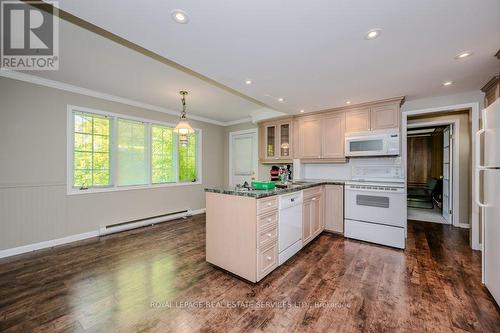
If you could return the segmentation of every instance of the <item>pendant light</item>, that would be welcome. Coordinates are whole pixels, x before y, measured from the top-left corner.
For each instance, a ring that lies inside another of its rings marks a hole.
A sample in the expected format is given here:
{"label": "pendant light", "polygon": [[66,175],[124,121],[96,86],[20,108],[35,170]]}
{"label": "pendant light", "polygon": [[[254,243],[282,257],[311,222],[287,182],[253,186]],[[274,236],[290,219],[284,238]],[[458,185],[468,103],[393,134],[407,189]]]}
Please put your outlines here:
{"label": "pendant light", "polygon": [[179,123],[177,125],[174,130],[174,132],[178,134],[178,138],[179,142],[182,146],[187,146],[188,142],[188,135],[194,133],[194,130],[189,123],[186,116],[186,105],[185,96],[189,93],[186,91],[181,91],[178,93],[180,93],[182,97],[181,102],[182,100],[182,111]]}

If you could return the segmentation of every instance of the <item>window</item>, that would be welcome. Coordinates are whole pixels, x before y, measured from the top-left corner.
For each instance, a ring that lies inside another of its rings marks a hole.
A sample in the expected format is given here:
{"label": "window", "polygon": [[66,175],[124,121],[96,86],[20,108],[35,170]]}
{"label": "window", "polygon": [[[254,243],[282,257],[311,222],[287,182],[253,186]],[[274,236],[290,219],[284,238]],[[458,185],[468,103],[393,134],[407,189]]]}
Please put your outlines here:
{"label": "window", "polygon": [[196,177],[197,173],[196,164],[197,164],[196,157],[197,138],[196,133],[191,133],[193,134],[188,134],[188,141],[187,145],[179,145],[179,181],[184,182],[192,182],[196,181]]}
{"label": "window", "polygon": [[187,145],[181,145],[174,130],[175,125],[162,123],[77,107],[68,107],[68,126],[70,135],[68,139],[68,190],[69,194],[120,190],[127,189],[201,183],[201,130],[197,130],[188,136],[188,141]]}
{"label": "window", "polygon": [[74,148],[73,153],[74,169],[73,186],[82,188],[110,186],[110,151],[109,147],[110,137],[110,118],[103,116],[79,112],[74,112]]}
{"label": "window", "polygon": [[151,163],[152,183],[156,184],[163,183],[171,183],[176,181],[175,166],[174,167],[175,154],[174,145],[175,147],[174,133],[173,129],[174,128],[156,125],[152,125],[152,151],[151,155],[152,159]]}
{"label": "window", "polygon": [[137,185],[149,184],[148,176],[147,143],[146,124],[142,122],[132,121],[122,119],[118,119],[118,135],[117,164],[118,168],[117,173],[117,182],[118,186]]}

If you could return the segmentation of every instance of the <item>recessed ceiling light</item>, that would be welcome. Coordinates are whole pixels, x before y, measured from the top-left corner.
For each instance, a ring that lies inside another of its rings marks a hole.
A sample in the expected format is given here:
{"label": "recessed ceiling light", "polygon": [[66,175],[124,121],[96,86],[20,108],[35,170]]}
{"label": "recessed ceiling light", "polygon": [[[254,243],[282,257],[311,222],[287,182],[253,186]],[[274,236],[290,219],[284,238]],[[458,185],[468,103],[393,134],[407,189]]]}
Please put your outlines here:
{"label": "recessed ceiling light", "polygon": [[278,98],[279,103],[280,102],[284,102],[284,98]]}
{"label": "recessed ceiling light", "polygon": [[370,40],[374,39],[380,36],[381,32],[381,29],[370,29],[365,35],[365,39]]}
{"label": "recessed ceiling light", "polygon": [[346,101],[346,104],[349,104],[347,105],[351,104],[351,101],[347,100],[349,101]]}
{"label": "recessed ceiling light", "polygon": [[247,80],[246,79],[245,84],[250,85],[253,83],[252,80]]}
{"label": "recessed ceiling light", "polygon": [[300,113],[304,113],[305,112],[302,108],[300,111]]}
{"label": "recessed ceiling light", "polygon": [[455,59],[464,59],[472,55],[472,52],[470,51],[464,51],[466,52],[462,52],[455,56]]}
{"label": "recessed ceiling light", "polygon": [[453,81],[446,81],[442,83],[444,87],[445,86],[448,86],[453,84]]}
{"label": "recessed ceiling light", "polygon": [[171,16],[174,21],[181,24],[185,24],[189,22],[189,18],[187,14],[187,13],[182,10],[178,9],[176,9],[171,12]]}

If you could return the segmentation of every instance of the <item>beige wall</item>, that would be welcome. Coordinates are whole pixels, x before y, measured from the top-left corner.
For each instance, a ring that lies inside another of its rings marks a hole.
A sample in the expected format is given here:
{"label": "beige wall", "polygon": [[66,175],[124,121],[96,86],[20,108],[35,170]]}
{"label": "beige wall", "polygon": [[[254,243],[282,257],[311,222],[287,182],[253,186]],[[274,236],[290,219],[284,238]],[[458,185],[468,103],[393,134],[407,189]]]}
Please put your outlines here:
{"label": "beige wall", "polygon": [[[471,179],[471,162],[472,158],[471,137],[471,122],[468,111],[467,113],[451,114],[443,116],[430,116],[420,117],[417,119],[408,118],[408,124],[424,123],[432,121],[447,121],[458,120],[460,129],[459,136],[459,162],[460,166],[459,171],[459,205],[460,219],[459,223],[468,224],[471,218],[472,205],[471,202],[472,198]],[[455,191],[453,195],[458,195]]]}
{"label": "beige wall", "polygon": [[100,226],[163,214],[184,209],[199,209],[205,207],[204,187],[222,185],[224,181],[223,171],[225,167],[225,132],[223,127],[192,120],[193,126],[202,129],[203,184],[160,188],[74,195],[66,196],[66,116],[68,104],[97,109],[160,121],[175,123],[177,118],[169,115],[72,93],[5,78],[0,79],[0,250],[96,230]]}

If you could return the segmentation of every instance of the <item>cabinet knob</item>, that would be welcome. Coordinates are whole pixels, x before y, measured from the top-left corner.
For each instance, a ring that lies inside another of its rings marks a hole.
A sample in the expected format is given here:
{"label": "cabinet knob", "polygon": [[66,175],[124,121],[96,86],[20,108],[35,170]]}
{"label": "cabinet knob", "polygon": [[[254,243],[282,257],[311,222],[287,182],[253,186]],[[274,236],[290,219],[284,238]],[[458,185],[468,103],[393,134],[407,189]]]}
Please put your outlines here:
{"label": "cabinet knob", "polygon": [[312,201],[316,201],[317,198],[313,197],[315,198],[312,198]]}
{"label": "cabinet knob", "polygon": [[273,235],[270,233],[268,233],[267,236],[270,237]]}
{"label": "cabinet knob", "polygon": [[267,218],[267,222],[271,222],[271,218]]}
{"label": "cabinet knob", "polygon": [[272,259],[271,255],[270,257],[269,255],[267,258],[268,261],[271,261]]}
{"label": "cabinet knob", "polygon": [[270,202],[269,201],[267,205],[270,206],[273,204]]}

